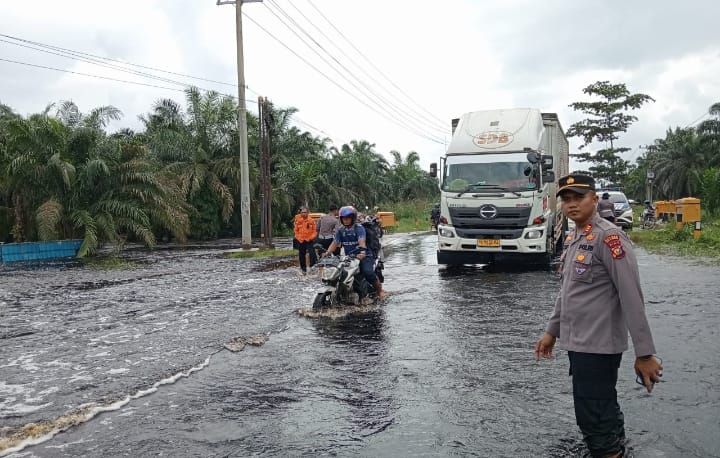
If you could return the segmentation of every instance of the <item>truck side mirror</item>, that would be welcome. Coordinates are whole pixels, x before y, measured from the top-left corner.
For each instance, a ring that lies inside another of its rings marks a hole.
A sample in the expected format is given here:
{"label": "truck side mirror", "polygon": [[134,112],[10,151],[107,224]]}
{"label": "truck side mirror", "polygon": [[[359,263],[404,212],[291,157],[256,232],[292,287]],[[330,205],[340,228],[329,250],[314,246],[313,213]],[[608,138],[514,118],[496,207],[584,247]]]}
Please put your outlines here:
{"label": "truck side mirror", "polygon": [[543,173],[542,178],[543,183],[548,183],[555,182],[555,173],[552,171],[545,171],[547,172]]}
{"label": "truck side mirror", "polygon": [[540,156],[537,152],[531,151],[532,152],[528,152],[526,157],[528,162],[532,164],[537,164],[535,163],[539,162]]}
{"label": "truck side mirror", "polygon": [[437,176],[437,170],[438,166],[437,163],[431,163],[430,165],[430,169],[429,174],[431,177],[436,178]]}
{"label": "truck side mirror", "polygon": [[545,170],[552,170],[554,166],[554,160],[552,155],[543,155],[541,156],[542,160],[543,168]]}

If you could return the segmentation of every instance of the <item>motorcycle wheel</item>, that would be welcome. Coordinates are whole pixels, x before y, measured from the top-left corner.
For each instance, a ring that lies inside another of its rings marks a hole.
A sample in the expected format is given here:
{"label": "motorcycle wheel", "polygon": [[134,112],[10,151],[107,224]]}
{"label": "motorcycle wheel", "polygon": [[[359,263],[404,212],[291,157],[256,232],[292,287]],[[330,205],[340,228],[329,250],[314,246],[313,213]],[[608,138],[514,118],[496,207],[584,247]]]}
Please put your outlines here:
{"label": "motorcycle wheel", "polygon": [[317,294],[314,300],[313,305],[313,310],[318,310],[324,308],[331,307],[331,292],[323,292]]}

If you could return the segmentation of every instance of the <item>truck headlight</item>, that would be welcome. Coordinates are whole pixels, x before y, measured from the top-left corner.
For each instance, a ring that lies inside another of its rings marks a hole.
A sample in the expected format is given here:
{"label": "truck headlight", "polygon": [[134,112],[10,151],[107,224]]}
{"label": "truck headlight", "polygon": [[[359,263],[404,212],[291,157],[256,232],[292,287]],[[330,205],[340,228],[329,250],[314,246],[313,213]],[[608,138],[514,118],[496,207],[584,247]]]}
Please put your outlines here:
{"label": "truck headlight", "polygon": [[537,239],[541,238],[543,234],[543,230],[530,230],[525,234],[524,238],[527,239]]}
{"label": "truck headlight", "polygon": [[440,228],[439,231],[439,235],[443,237],[449,238],[453,238],[455,236],[453,232],[453,231],[450,230],[445,228]]}

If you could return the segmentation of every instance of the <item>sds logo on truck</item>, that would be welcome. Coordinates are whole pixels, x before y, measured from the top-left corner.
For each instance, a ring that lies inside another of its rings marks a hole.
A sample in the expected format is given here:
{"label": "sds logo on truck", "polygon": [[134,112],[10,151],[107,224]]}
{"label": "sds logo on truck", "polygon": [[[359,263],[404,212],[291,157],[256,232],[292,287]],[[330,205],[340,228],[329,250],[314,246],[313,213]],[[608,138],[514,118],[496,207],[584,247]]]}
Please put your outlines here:
{"label": "sds logo on truck", "polygon": [[484,132],[473,137],[473,143],[477,146],[485,148],[498,148],[507,145],[513,141],[513,133],[502,131],[497,131],[495,132]]}

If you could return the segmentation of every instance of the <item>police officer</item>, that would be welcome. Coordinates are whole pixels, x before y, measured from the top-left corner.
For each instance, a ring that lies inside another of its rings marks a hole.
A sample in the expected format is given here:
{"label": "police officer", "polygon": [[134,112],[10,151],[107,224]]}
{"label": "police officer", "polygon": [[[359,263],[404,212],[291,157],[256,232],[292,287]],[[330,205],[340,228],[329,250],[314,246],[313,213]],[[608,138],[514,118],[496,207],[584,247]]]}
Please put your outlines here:
{"label": "police officer", "polygon": [[595,457],[609,457],[622,456],[624,452],[624,417],[617,402],[616,383],[622,354],[627,348],[628,330],[632,339],[636,356],[634,369],[649,393],[662,374],[662,367],[654,356],[655,350],[650,328],[645,313],[637,263],[630,241],[620,229],[597,214],[596,207],[598,199],[593,178],[585,175],[573,174],[560,179],[557,195],[561,197],[563,213],[577,224],[575,231],[566,238],[566,248],[561,258],[561,289],[545,332],[535,345],[535,358],[551,357],[556,338],[569,355],[576,420],[591,454]]}

